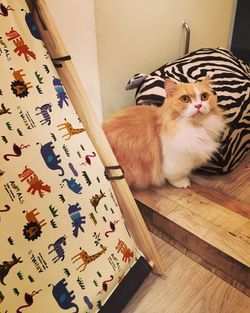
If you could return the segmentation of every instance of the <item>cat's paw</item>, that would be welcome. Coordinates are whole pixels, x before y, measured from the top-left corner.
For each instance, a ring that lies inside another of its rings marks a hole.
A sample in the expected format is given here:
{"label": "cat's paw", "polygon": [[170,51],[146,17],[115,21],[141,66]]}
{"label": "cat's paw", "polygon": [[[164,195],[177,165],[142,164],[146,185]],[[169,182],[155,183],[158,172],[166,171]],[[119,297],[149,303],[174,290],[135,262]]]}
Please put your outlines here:
{"label": "cat's paw", "polygon": [[190,180],[187,176],[180,179],[176,180],[168,180],[170,184],[178,188],[185,188],[190,187]]}

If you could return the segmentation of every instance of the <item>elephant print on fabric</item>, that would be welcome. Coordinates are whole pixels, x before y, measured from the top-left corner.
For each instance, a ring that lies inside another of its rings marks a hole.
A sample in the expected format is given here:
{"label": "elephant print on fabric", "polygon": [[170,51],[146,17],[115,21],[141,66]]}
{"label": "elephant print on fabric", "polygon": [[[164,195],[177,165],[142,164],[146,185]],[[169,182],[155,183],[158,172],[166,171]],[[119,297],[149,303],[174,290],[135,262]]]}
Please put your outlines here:
{"label": "elephant print on fabric", "polygon": [[55,285],[50,284],[49,286],[53,285],[52,293],[54,297],[61,309],[66,310],[70,309],[71,308],[75,308],[75,309],[74,313],[78,313],[80,311],[79,310],[78,306],[74,303],[72,302],[75,298],[74,291],[70,291],[70,293],[67,289],[67,286],[68,284],[65,279],[62,279]]}
{"label": "elephant print on fabric", "polygon": [[[33,36],[35,38],[39,40],[41,40],[41,37],[36,25],[34,21],[31,13],[29,12],[24,12],[26,13],[25,16],[25,20],[28,27],[30,31],[30,32]],[[23,8],[22,11],[24,11]]]}
{"label": "elephant print on fabric", "polygon": [[41,154],[48,168],[52,170],[60,170],[59,176],[63,176],[64,175],[64,171],[62,167],[58,164],[61,163],[60,155],[56,155],[54,151],[54,147],[52,142],[51,141],[41,146],[40,151]]}
{"label": "elephant print on fabric", "polygon": [[81,194],[82,187],[80,183],[77,183],[75,179],[74,178],[68,179],[65,178],[65,180],[64,178],[62,182],[64,183],[65,181],[69,189],[75,193],[80,194]]}

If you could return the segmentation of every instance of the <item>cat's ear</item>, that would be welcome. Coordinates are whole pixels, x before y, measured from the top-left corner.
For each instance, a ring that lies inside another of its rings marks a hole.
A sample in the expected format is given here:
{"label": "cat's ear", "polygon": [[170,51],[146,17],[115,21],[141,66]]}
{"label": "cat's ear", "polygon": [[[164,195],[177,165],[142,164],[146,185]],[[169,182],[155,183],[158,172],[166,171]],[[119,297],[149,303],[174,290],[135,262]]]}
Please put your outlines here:
{"label": "cat's ear", "polygon": [[208,87],[211,87],[211,81],[210,76],[207,75],[202,81],[203,84]]}
{"label": "cat's ear", "polygon": [[166,94],[167,96],[171,96],[175,93],[177,86],[177,84],[173,81],[170,79],[166,79],[164,83],[165,85]]}

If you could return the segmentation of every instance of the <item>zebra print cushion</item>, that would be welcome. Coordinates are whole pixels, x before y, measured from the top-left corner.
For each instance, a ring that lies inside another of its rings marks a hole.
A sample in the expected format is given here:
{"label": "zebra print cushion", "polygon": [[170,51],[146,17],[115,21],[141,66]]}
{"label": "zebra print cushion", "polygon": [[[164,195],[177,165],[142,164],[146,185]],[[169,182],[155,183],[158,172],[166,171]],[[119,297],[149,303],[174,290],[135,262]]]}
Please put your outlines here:
{"label": "zebra print cushion", "polygon": [[228,126],[221,139],[221,146],[220,150],[207,165],[201,168],[202,173],[224,174],[233,170],[240,162],[248,152],[250,144],[250,67],[227,50],[222,48],[213,49],[209,48],[203,48],[190,53],[172,62],[166,64],[149,74],[135,74],[126,86],[126,90],[137,88],[135,97],[137,104],[147,103],[159,106],[163,103],[165,97],[164,82],[165,78],[170,78],[177,82],[191,82],[203,79],[205,76],[209,75],[213,84],[213,89],[217,96],[219,105],[224,111],[226,122]]}

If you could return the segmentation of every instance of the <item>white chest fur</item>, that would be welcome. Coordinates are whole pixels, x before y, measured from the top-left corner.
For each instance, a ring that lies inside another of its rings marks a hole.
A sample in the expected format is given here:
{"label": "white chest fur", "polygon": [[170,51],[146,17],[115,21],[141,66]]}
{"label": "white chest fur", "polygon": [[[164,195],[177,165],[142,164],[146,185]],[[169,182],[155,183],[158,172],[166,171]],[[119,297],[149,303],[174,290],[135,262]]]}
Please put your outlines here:
{"label": "white chest fur", "polygon": [[171,180],[180,178],[184,176],[188,176],[193,169],[199,167],[208,161],[219,146],[218,139],[220,133],[224,128],[223,120],[219,117],[212,115],[199,126],[195,126],[188,121],[189,120],[182,119],[178,121],[175,131],[170,134],[162,134],[161,137],[163,160],[163,171],[166,178]]}

